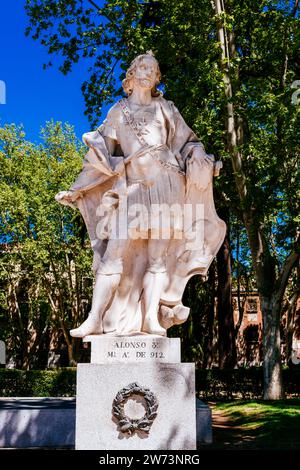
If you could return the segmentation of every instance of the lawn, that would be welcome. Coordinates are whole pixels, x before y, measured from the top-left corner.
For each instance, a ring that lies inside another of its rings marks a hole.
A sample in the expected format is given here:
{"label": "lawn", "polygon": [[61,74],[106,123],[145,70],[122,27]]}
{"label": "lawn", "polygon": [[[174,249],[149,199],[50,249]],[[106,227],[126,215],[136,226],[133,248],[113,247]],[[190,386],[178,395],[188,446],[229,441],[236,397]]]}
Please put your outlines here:
{"label": "lawn", "polygon": [[265,449],[300,450],[300,399],[285,400],[265,402],[260,400],[242,401],[235,401],[219,403],[209,403],[212,409],[213,421],[213,444],[206,446],[207,448],[230,449]]}

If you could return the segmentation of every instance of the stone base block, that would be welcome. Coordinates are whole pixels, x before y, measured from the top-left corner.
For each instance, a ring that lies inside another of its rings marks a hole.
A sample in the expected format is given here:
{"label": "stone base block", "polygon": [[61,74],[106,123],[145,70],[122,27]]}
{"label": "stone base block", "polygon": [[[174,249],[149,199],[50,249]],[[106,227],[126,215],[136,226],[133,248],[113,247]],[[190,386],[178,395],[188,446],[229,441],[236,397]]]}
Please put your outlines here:
{"label": "stone base block", "polygon": [[212,415],[211,410],[208,405],[207,405],[200,400],[196,398],[196,412],[197,434],[197,444],[210,444],[213,442],[212,431]]}
{"label": "stone base block", "polygon": [[195,368],[192,363],[165,364],[161,363],[153,364],[116,364],[79,364],[77,370],[76,441],[76,449],[81,450],[196,450]]}
{"label": "stone base block", "polygon": [[51,398],[31,397],[29,398],[0,398],[0,447],[10,448],[51,447],[57,448],[64,447],[74,447],[75,435],[75,398]]}

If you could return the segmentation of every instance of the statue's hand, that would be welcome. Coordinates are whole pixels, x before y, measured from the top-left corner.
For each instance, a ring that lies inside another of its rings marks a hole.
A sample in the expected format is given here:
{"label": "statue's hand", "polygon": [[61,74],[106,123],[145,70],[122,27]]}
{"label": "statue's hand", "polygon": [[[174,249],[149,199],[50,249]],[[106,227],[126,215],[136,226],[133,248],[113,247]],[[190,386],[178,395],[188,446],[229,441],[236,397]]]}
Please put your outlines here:
{"label": "statue's hand", "polygon": [[85,144],[89,147],[97,147],[97,144],[100,142],[96,139],[99,135],[98,131],[91,131],[93,132],[88,132],[83,134],[82,139]]}
{"label": "statue's hand", "polygon": [[207,154],[202,146],[194,146],[192,156],[187,162],[187,167],[186,174],[190,185],[194,185],[201,191],[205,190],[212,181],[213,177],[214,169],[214,156]]}
{"label": "statue's hand", "polygon": [[211,166],[215,165],[214,164],[214,156],[210,154],[207,154],[202,146],[195,146],[193,150],[192,156],[191,159],[192,162],[197,159],[197,160],[200,159],[204,164],[204,162]]}
{"label": "statue's hand", "polygon": [[214,155],[210,154],[207,154],[202,146],[198,146],[193,149],[193,153],[191,159],[190,158],[191,163],[193,163],[197,160],[208,165],[208,167],[213,167],[213,176],[219,176],[220,170],[222,169],[223,165],[221,161],[216,161]]}
{"label": "statue's hand", "polygon": [[64,205],[73,205],[72,203],[78,198],[78,194],[76,192],[72,191],[68,190],[70,191],[62,191],[56,194],[55,199],[58,202]]}

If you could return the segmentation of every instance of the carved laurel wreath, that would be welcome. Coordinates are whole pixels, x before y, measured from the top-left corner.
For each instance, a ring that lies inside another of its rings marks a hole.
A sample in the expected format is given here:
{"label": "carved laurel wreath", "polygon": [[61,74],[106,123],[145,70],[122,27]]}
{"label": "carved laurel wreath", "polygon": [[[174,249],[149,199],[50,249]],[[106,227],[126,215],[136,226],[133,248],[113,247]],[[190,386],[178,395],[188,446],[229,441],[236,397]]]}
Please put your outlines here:
{"label": "carved laurel wreath", "polygon": [[[112,408],[113,414],[118,421],[118,425],[121,432],[131,434],[138,430],[149,433],[151,426],[157,415],[158,401],[156,397],[149,389],[141,387],[138,383],[132,383],[119,391],[114,399]],[[131,419],[125,415],[124,408],[125,402],[133,395],[139,395],[144,398],[146,405],[146,413],[141,419]]]}

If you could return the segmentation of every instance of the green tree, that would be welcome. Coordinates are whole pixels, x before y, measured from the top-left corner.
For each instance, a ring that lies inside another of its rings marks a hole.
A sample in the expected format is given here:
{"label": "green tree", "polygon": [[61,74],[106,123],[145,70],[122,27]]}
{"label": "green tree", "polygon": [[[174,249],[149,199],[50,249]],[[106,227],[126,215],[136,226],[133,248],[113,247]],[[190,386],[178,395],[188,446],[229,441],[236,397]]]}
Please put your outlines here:
{"label": "green tree", "polygon": [[[269,399],[279,398],[283,395],[281,372],[280,319],[285,290],[292,272],[299,260],[300,252],[300,241],[298,227],[298,204],[290,190],[299,196],[299,182],[296,175],[299,163],[299,146],[295,139],[299,122],[299,110],[293,107],[289,86],[294,80],[299,69],[299,62],[294,60],[297,46],[298,22],[296,18],[298,1],[290,8],[290,2],[253,2],[239,7],[235,1],[229,2],[227,8],[218,0],[214,0],[219,42],[221,47],[221,64],[226,102],[227,150],[231,157],[234,178],[239,200],[242,220],[246,228],[263,316],[264,374],[264,398]],[[243,37],[244,29],[248,34]]]}
{"label": "green tree", "polygon": [[41,132],[45,143],[36,145],[26,141],[23,129],[14,125],[6,126],[0,129],[0,162],[1,166],[0,187],[0,214],[2,253],[0,260],[0,279],[2,290],[1,295],[2,301],[1,312],[9,327],[5,333],[10,347],[17,359],[18,365],[25,368],[39,363],[38,356],[42,351],[45,339],[50,332],[56,334],[60,329],[68,346],[69,360],[73,362],[73,344],[67,330],[86,314],[88,298],[92,283],[90,272],[91,259],[89,250],[82,249],[84,244],[83,223],[80,216],[71,210],[65,210],[55,201],[54,196],[59,190],[68,188],[81,167],[83,148],[76,140],[71,125],[49,122]]}
{"label": "green tree", "polygon": [[187,121],[204,142],[208,151],[224,158],[224,171],[216,187],[224,202],[245,227],[251,252],[251,258],[263,313],[264,345],[264,395],[266,399],[282,397],[280,353],[280,319],[285,289],[299,259],[299,179],[297,173],[299,166],[299,105],[293,103],[291,86],[300,76],[299,48],[300,34],[298,14],[298,1],[254,0],[243,2],[236,0],[216,1],[203,0],[161,1],[113,0],[104,2],[101,8],[93,1],[80,2],[75,0],[27,0],[27,9],[30,25],[26,32],[44,44],[50,53],[59,53],[63,57],[62,72],[67,73],[73,63],[83,58],[94,60],[89,81],[82,86],[91,123],[97,121],[102,103],[112,101],[120,93],[119,76],[135,54],[151,49],[155,52],[162,68],[166,98],[174,100]]}

